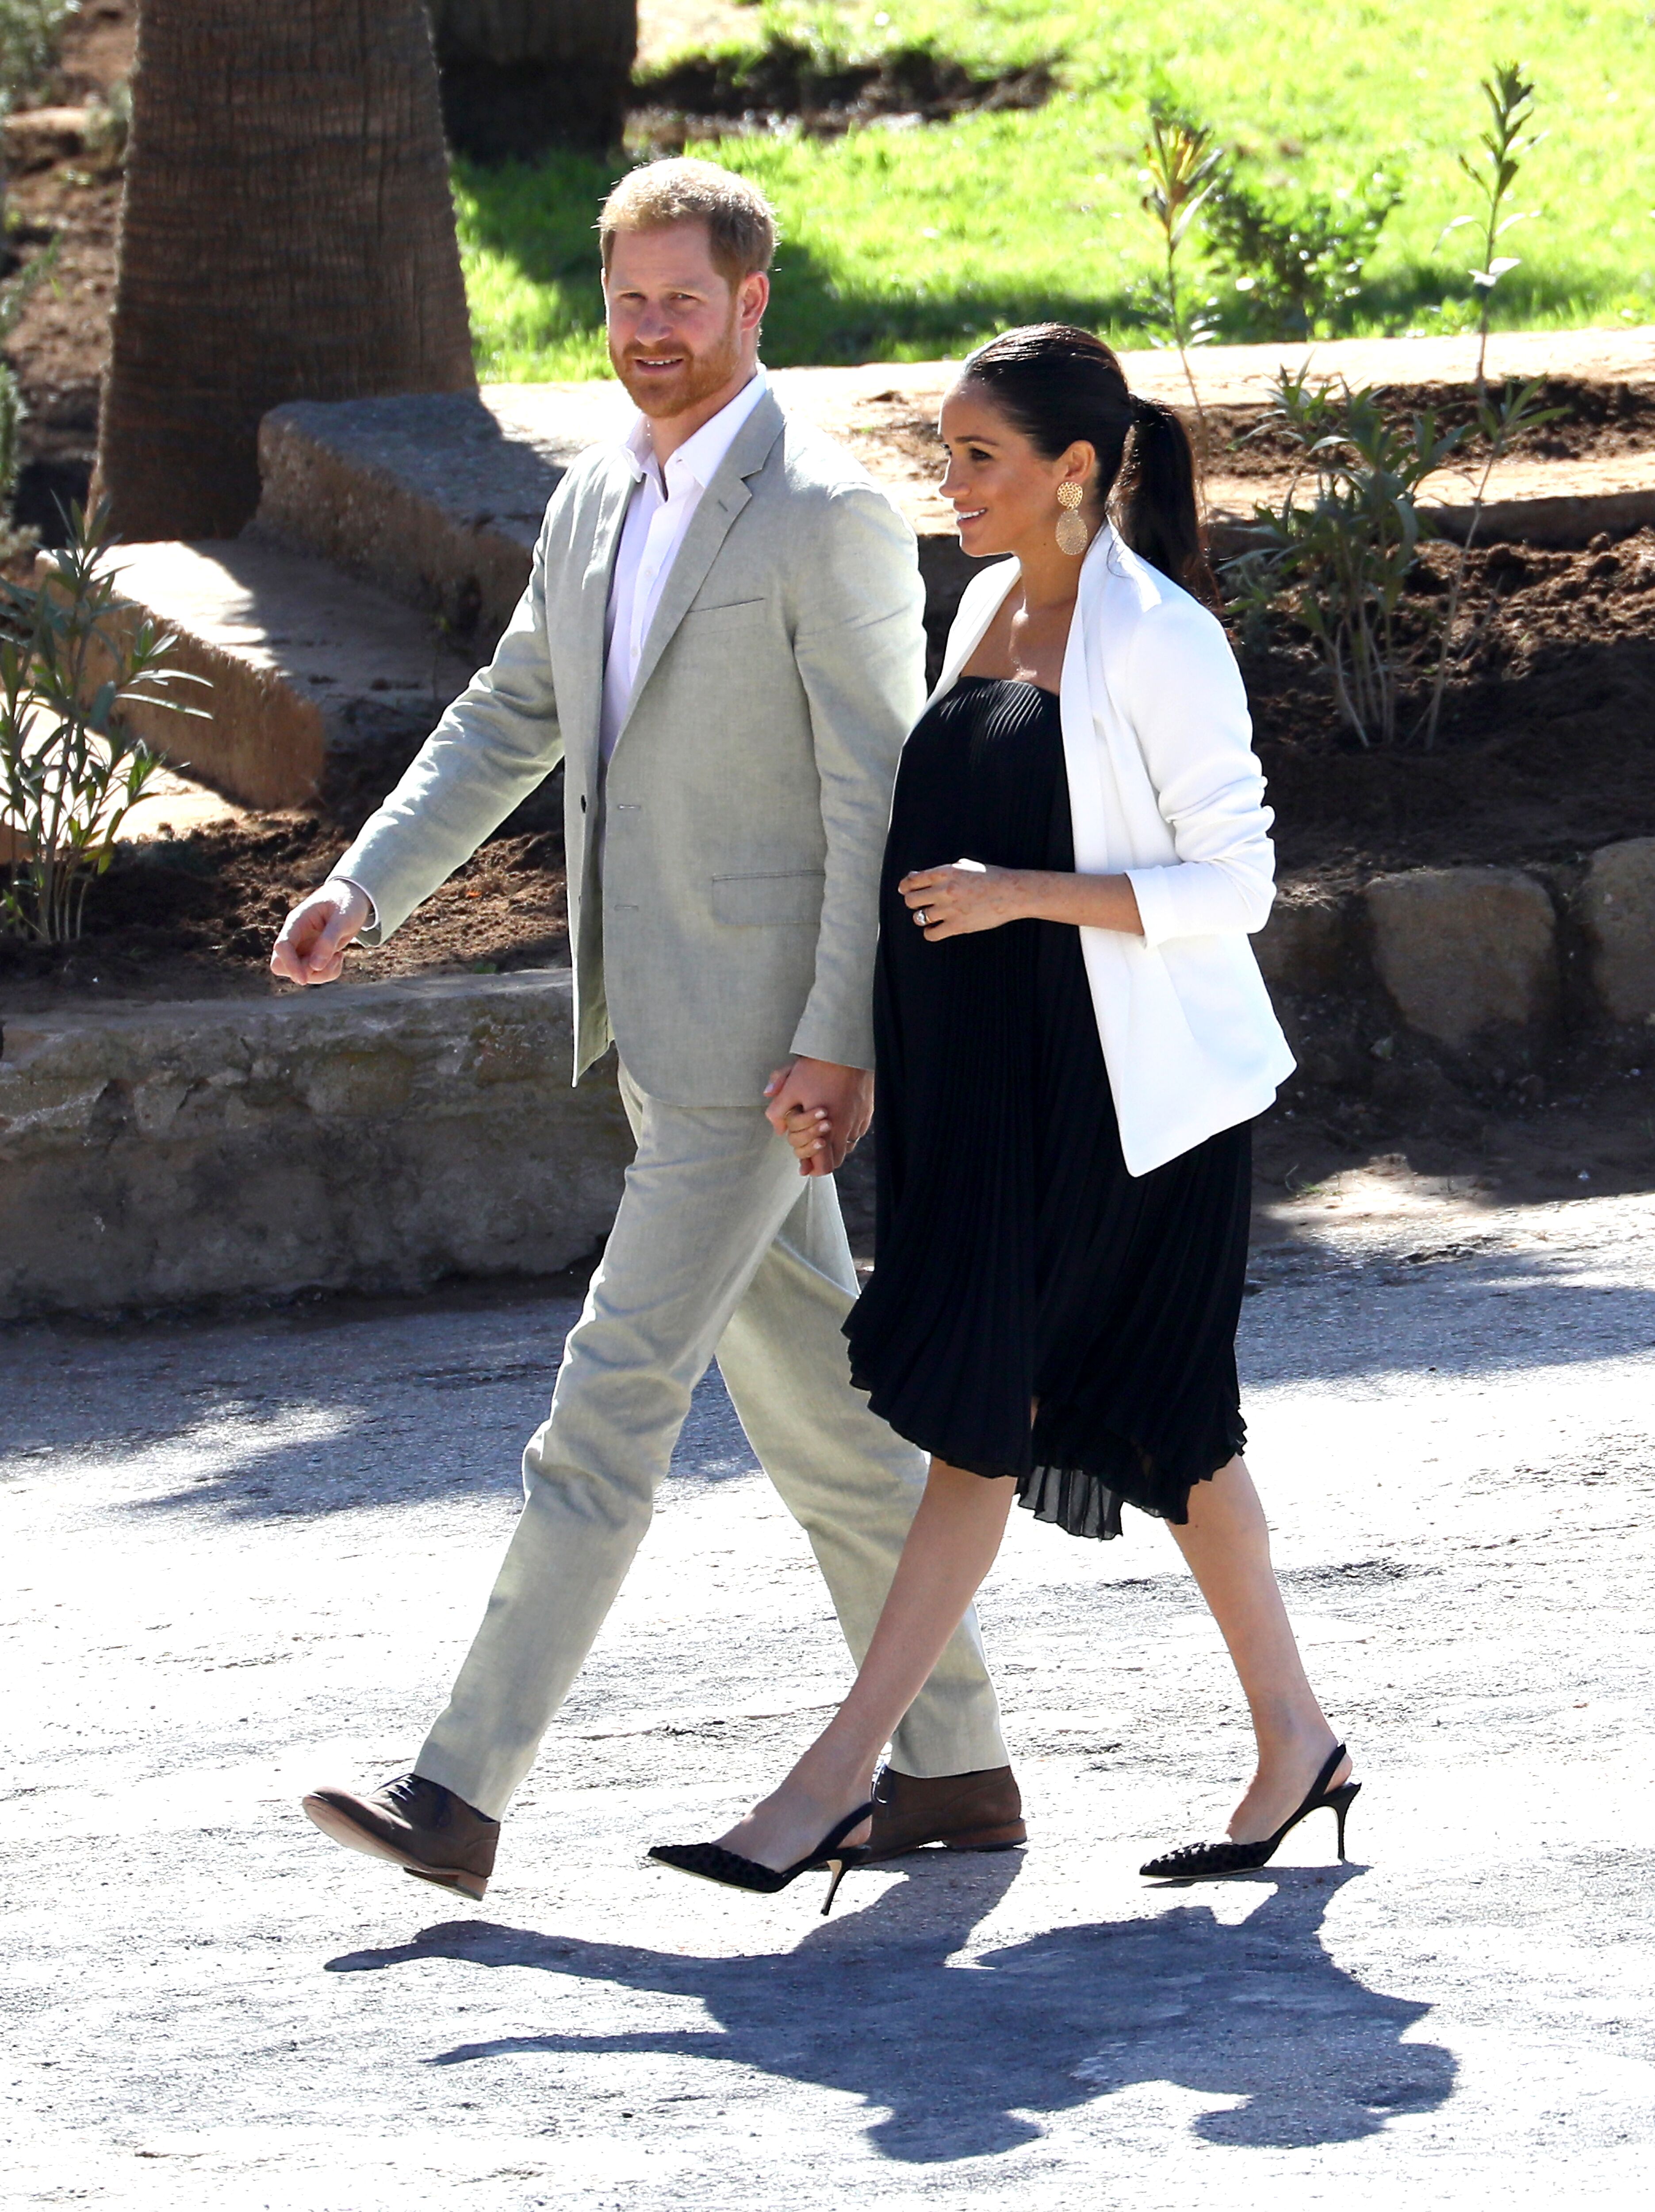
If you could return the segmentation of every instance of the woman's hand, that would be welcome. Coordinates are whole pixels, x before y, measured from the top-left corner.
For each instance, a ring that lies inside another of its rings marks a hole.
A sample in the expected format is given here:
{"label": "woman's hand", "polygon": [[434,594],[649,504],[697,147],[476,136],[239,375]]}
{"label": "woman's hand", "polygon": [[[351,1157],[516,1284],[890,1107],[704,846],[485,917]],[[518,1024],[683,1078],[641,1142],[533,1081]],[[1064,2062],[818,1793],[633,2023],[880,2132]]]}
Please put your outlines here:
{"label": "woman's hand", "polygon": [[834,1172],[867,1131],[873,1117],[874,1077],[869,1070],[801,1056],[774,1072],[765,1089],[766,1115],[773,1128],[794,1147],[802,1176],[828,1176]]}
{"label": "woman's hand", "polygon": [[797,1106],[789,1109],[781,1125],[781,1132],[796,1153],[803,1174],[809,1175],[830,1171],[826,1163],[833,1150],[833,1132],[831,1118],[826,1109]]}
{"label": "woman's hand", "polygon": [[962,859],[949,866],[914,872],[900,880],[897,889],[928,941],[939,941],[954,936],[992,929],[1028,915],[1027,873]]}
{"label": "woman's hand", "polygon": [[915,872],[902,878],[897,888],[929,942],[994,928],[1015,920],[1034,919],[1142,936],[1143,926],[1132,884],[1128,875],[1087,875],[1062,872],[1003,869],[963,859],[948,866]]}

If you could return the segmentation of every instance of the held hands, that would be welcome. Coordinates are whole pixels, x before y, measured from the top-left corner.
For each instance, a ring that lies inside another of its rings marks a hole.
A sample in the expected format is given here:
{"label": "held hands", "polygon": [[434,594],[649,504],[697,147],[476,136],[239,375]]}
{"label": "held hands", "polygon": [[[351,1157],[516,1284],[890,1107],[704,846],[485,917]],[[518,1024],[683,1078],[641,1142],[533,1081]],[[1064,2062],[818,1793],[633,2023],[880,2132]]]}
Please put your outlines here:
{"label": "held hands", "polygon": [[949,866],[913,872],[899,881],[898,890],[930,943],[966,933],[989,930],[1028,915],[1027,885],[1022,872],[996,867],[963,858]]}
{"label": "held hands", "polygon": [[365,894],[353,884],[330,878],[291,910],[273,946],[270,967],[275,975],[298,984],[321,984],[336,980],[343,969],[345,949],[367,923],[371,908]]}
{"label": "held hands", "polygon": [[873,1076],[870,1071],[802,1056],[773,1073],[766,1087],[767,1116],[774,1129],[791,1145],[798,1159],[801,1176],[828,1176],[840,1167],[870,1125],[873,1108]]}

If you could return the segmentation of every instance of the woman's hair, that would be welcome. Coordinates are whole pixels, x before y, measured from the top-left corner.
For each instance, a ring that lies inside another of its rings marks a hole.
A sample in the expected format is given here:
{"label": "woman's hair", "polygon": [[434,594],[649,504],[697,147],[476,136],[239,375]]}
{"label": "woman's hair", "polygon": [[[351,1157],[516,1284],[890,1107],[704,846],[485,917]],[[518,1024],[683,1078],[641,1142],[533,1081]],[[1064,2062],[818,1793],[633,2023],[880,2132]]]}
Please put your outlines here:
{"label": "woman's hair", "polygon": [[1209,605],[1217,605],[1219,594],[1208,562],[1198,512],[1194,457],[1183,424],[1171,407],[1131,393],[1117,355],[1096,336],[1075,327],[1048,324],[1016,328],[999,335],[967,358],[961,380],[975,385],[1045,458],[1055,459],[1077,441],[1092,444],[1097,456],[1097,492],[1131,550]]}

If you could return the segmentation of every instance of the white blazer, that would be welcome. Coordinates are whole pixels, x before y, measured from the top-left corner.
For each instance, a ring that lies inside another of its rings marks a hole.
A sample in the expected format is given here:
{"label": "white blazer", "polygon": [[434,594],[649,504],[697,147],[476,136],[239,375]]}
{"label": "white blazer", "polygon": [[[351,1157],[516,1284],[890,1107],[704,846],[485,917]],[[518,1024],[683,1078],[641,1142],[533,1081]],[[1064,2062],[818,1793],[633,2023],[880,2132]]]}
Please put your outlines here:
{"label": "white blazer", "polygon": [[[1271,822],[1241,678],[1221,624],[1197,600],[1127,548],[1112,526],[1104,526],[1086,555],[1061,676],[1060,709],[1077,872],[1128,876],[1136,894],[1143,937],[1088,926],[1079,931],[1126,1165],[1137,1177],[1266,1108],[1294,1065],[1247,939],[1264,926],[1275,896]],[[1019,574],[1015,558],[975,576],[967,586],[950,631],[936,700],[954,686]]]}

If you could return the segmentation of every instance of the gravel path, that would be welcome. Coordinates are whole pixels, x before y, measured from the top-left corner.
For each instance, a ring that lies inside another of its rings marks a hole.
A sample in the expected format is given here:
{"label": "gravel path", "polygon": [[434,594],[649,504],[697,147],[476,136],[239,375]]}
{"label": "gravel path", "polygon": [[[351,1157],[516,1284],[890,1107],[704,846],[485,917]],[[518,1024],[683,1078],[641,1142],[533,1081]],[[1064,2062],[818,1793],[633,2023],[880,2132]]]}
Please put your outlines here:
{"label": "gravel path", "polygon": [[813,1881],[771,1901],[731,1897],[641,1864],[647,1841],[712,1832],[783,1765],[846,1681],[845,1661],[803,1542],[756,1473],[716,1380],[705,1387],[640,1565],[507,1827],[498,1880],[476,1911],[321,1840],[296,1810],[304,1786],[400,1771],[459,1658],[513,1516],[516,1452],[541,1412],[572,1300],[476,1295],[120,1330],[24,1329],[0,1337],[7,1581],[7,2018],[0,2064],[6,2203],[26,2206],[624,2209],[630,2212],[1039,2203],[1057,2212],[1534,2202],[1549,2191],[1573,2208],[1641,2191],[1655,2100],[1655,1957],[1647,1771],[1652,1692],[1650,1394],[1655,1377],[1655,1199],[1604,1199],[1506,1211],[1432,1203],[1355,1177],[1266,1224],[1243,1344],[1252,1450],[1313,1674],[1367,1780],[1341,1869],[1325,1816],[1267,1874],[1228,1884],[1154,1889],[1134,1873],[1145,1849],[1216,1827],[1246,1769],[1247,1733],[1224,1655],[1164,1533],[1140,1519],[1107,1548],[1017,1522],[982,1608],[1032,1822],[1026,1854],[918,1861],[853,1878],[825,1924]]}

